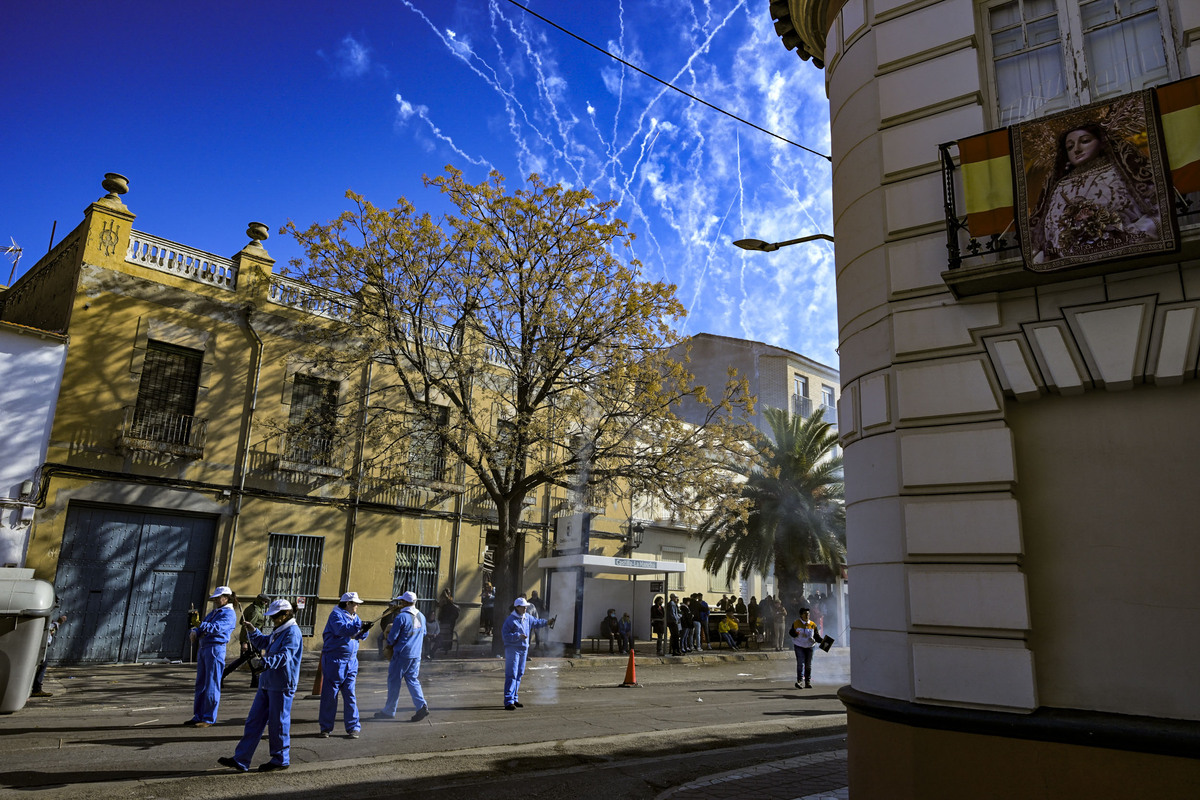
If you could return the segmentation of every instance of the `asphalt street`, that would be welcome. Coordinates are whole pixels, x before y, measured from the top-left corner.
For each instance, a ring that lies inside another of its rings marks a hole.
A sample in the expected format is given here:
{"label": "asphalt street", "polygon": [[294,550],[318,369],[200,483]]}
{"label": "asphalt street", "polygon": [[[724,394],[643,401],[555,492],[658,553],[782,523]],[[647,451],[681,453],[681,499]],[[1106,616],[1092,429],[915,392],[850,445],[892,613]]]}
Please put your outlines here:
{"label": "asphalt street", "polygon": [[[55,697],[31,700],[23,711],[0,718],[0,745],[5,753],[0,782],[6,793],[36,791],[38,797],[169,797],[326,796],[336,786],[338,798],[433,794],[455,787],[452,797],[587,797],[604,785],[606,797],[653,797],[700,776],[808,753],[844,748],[844,711],[834,692],[847,681],[844,661],[835,653],[815,662],[815,689],[795,690],[794,660],[790,653],[754,653],[739,657],[638,660],[639,688],[620,688],[626,665],[624,658],[533,659],[522,688],[523,709],[505,711],[502,704],[503,660],[482,658],[425,663],[421,680],[433,714],[422,722],[410,724],[407,694],[396,721],[370,720],[386,694],[384,663],[368,661],[361,666],[358,695],[364,719],[361,739],[347,739],[340,720],[331,739],[317,738],[318,701],[298,693],[293,710],[291,770],[270,774],[236,774],[216,764],[216,758],[233,753],[251,697],[248,674],[233,675],[226,683],[217,726],[199,730],[181,727],[191,715],[193,667],[161,664],[52,669],[47,683]],[[269,759],[265,738],[256,754],[255,765]]]}

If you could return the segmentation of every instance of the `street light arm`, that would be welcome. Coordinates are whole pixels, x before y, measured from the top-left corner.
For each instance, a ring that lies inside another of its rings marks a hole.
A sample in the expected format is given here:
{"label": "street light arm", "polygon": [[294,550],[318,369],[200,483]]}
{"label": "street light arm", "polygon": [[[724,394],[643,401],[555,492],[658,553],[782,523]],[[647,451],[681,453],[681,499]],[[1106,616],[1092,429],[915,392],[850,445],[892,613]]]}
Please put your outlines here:
{"label": "street light arm", "polygon": [[834,242],[834,238],[827,234],[819,233],[780,242],[769,243],[758,239],[745,239],[732,241],[734,245],[742,249],[747,250],[766,252],[773,252],[783,247],[806,242],[820,240]]}

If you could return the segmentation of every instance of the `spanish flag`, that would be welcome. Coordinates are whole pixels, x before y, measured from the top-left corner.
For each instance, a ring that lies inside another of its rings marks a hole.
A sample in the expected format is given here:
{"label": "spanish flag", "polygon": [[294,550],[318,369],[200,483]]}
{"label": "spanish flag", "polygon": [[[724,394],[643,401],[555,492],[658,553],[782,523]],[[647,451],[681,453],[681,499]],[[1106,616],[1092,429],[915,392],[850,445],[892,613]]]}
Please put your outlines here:
{"label": "spanish flag", "polygon": [[1200,77],[1192,77],[1156,88],[1168,165],[1175,190],[1184,194],[1200,190]]}
{"label": "spanish flag", "polygon": [[958,141],[969,233],[973,238],[1001,234],[1014,226],[1013,175],[1009,129],[1005,128]]}

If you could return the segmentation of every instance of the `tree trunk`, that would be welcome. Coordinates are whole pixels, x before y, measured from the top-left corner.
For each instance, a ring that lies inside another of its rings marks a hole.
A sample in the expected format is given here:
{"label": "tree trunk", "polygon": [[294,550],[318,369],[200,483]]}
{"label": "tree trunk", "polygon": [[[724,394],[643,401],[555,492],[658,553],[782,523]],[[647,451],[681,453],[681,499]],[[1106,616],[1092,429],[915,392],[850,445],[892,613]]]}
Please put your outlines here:
{"label": "tree trunk", "polygon": [[790,621],[798,617],[799,609],[807,605],[803,594],[804,576],[802,571],[792,564],[785,554],[777,546],[775,557],[775,571],[778,584],[778,597],[784,603],[785,611]]}
{"label": "tree trunk", "polygon": [[503,655],[504,649],[501,628],[511,609],[513,600],[522,590],[521,582],[524,556],[519,524],[523,498],[516,498],[497,504],[498,542],[493,557],[493,573],[492,580],[495,590],[495,602],[493,613],[492,655]]}

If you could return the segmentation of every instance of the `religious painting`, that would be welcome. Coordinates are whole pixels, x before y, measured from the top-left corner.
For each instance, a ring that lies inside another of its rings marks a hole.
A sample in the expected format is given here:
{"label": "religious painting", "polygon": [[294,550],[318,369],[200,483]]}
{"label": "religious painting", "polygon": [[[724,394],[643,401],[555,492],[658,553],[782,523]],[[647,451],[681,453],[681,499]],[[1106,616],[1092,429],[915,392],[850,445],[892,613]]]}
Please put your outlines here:
{"label": "religious painting", "polygon": [[1033,271],[1048,272],[1097,262],[1176,250],[1179,239],[1152,90],[1146,90],[1024,123],[1013,128],[1013,156],[1017,183],[1016,212],[1025,265]]}

